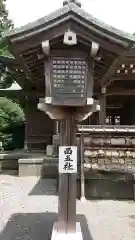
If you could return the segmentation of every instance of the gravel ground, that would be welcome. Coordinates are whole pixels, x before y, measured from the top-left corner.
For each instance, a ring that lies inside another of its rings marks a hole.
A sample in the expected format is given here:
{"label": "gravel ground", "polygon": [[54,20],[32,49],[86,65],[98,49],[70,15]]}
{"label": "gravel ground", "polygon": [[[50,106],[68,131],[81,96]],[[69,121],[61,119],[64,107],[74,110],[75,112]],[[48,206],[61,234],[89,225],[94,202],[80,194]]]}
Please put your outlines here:
{"label": "gravel ground", "polygon": [[[0,240],[45,240],[50,239],[53,223],[57,216],[57,212],[58,200],[54,181],[40,180],[35,177],[21,178],[12,176],[0,175]],[[84,240],[121,240],[130,240],[135,239],[135,203],[131,201],[130,202],[120,201],[106,201],[87,201],[83,203],[77,200],[77,217],[79,222],[80,220],[82,227],[84,236]]]}

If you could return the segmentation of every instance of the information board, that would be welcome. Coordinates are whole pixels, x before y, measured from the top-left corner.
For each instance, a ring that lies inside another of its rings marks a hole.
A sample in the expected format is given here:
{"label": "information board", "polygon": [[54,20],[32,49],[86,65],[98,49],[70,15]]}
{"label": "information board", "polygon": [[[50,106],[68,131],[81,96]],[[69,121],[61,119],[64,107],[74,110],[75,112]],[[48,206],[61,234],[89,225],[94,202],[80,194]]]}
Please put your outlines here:
{"label": "information board", "polygon": [[87,73],[87,61],[84,59],[62,59],[58,58],[60,59],[52,59],[52,79],[53,93],[53,97],[57,99],[65,99],[65,100],[69,98],[78,99],[76,98],[80,99],[85,97]]}

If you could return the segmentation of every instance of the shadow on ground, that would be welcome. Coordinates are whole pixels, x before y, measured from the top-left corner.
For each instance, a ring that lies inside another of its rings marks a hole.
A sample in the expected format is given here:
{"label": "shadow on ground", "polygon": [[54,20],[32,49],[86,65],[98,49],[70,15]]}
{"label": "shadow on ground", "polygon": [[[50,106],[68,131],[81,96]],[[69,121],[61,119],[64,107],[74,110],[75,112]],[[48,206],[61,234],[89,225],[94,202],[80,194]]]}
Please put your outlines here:
{"label": "shadow on ground", "polygon": [[[23,213],[13,214],[12,216],[9,220],[2,232],[0,234],[0,239],[3,240],[47,240],[51,239],[52,230],[54,221],[58,220],[57,219],[57,214],[55,213],[29,213],[21,214]],[[88,229],[88,227],[86,219],[84,215],[77,215],[77,219],[81,224],[84,240],[93,240],[93,239]]]}
{"label": "shadow on ground", "polygon": [[55,179],[43,179],[41,178],[34,187],[29,194],[30,196],[33,195],[52,195],[57,196],[58,194],[57,190],[56,181]]}
{"label": "shadow on ground", "polygon": [[1,170],[0,173],[0,175],[5,175],[14,176],[18,176],[18,170]]}
{"label": "shadow on ground", "polygon": [[[132,175],[128,175],[116,176],[112,174],[111,176],[111,174],[104,179],[99,179],[95,177],[94,179],[86,179],[85,182],[85,196],[87,200],[114,200],[125,201],[133,200],[134,198],[134,191],[133,186],[134,182],[133,177]],[[55,179],[48,179],[40,178],[39,180],[33,188],[29,193],[29,196],[35,195],[36,196],[45,195],[49,195],[58,196],[58,181]],[[77,189],[77,199],[80,199],[81,194],[80,190],[80,182],[78,181],[76,185]]]}
{"label": "shadow on ground", "polygon": [[98,172],[89,172],[89,176],[91,176],[91,179],[89,178],[88,177],[85,181],[85,195],[88,200],[92,200],[90,199],[97,200],[125,200],[133,200],[134,198],[134,187],[133,189],[134,181],[133,176],[131,173],[127,173],[109,172],[105,172],[102,171]]}

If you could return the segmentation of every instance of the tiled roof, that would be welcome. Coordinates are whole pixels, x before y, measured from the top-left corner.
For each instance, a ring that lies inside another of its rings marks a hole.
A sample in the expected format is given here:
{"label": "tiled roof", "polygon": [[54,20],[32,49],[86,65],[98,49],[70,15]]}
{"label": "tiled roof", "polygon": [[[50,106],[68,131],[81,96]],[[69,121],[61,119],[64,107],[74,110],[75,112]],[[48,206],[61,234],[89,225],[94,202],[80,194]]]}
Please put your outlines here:
{"label": "tiled roof", "polygon": [[46,16],[24,26],[20,28],[14,29],[4,33],[3,36],[5,37],[9,37],[18,34],[22,34],[25,32],[34,30],[35,32],[35,29],[43,27],[43,25],[47,25],[49,22],[54,21],[58,18],[70,13],[71,12],[78,15],[85,20],[90,24],[94,25],[98,28],[102,28],[105,31],[109,32],[119,37],[124,39],[124,38],[135,42],[135,36],[129,33],[124,32],[113,27],[107,24],[106,24],[80,8],[76,5],[72,3],[70,3],[66,5],[52,13]]}

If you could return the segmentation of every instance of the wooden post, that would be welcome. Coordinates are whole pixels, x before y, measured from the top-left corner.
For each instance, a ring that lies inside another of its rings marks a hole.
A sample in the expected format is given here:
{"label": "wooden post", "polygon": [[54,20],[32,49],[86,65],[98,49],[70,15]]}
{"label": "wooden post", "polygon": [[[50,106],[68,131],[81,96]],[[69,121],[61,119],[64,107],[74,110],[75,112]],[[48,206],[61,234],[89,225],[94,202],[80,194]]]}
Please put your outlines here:
{"label": "wooden post", "polygon": [[99,119],[99,123],[100,125],[104,125],[106,122],[106,96],[104,95],[102,95],[100,99],[100,104]]}
{"label": "wooden post", "polygon": [[56,121],[56,130],[55,134],[59,134],[59,121]]}
{"label": "wooden post", "polygon": [[[133,183],[133,192],[134,202],[135,200],[135,183]],[[135,174],[133,174],[133,181],[135,181]]]}
{"label": "wooden post", "polygon": [[80,155],[81,159],[81,201],[84,201],[85,199],[85,183],[84,168],[84,139],[83,132],[81,133],[80,142],[80,153],[81,157]]}
{"label": "wooden post", "polygon": [[[69,233],[74,232],[76,233],[76,172],[75,174],[71,173],[73,174],[68,174],[68,185],[69,189],[68,204],[68,228],[67,230]],[[69,131],[70,139],[69,139],[71,147],[72,146],[76,146],[76,124],[74,116],[73,117],[72,112],[69,117],[68,123],[69,123],[68,129],[70,129]]]}
{"label": "wooden post", "polygon": [[[76,174],[59,174],[59,198],[58,217],[58,231],[61,233],[75,233],[76,231]],[[76,125],[75,120],[71,113],[69,113],[67,119],[61,121],[60,126],[60,145],[63,146],[69,146],[76,145]]]}
{"label": "wooden post", "polygon": [[[59,174],[59,197],[58,214],[58,232],[63,233],[65,233],[67,230],[67,225],[66,227],[67,221],[67,208],[68,190],[68,175],[66,174]],[[60,123],[60,146],[67,145],[67,136],[66,138],[67,132],[67,121],[65,120],[61,120]]]}
{"label": "wooden post", "polygon": [[28,98],[29,97],[25,96],[25,115],[26,119],[25,126],[25,133],[24,146],[24,150],[28,150],[28,116],[29,112],[28,105],[29,103]]}

